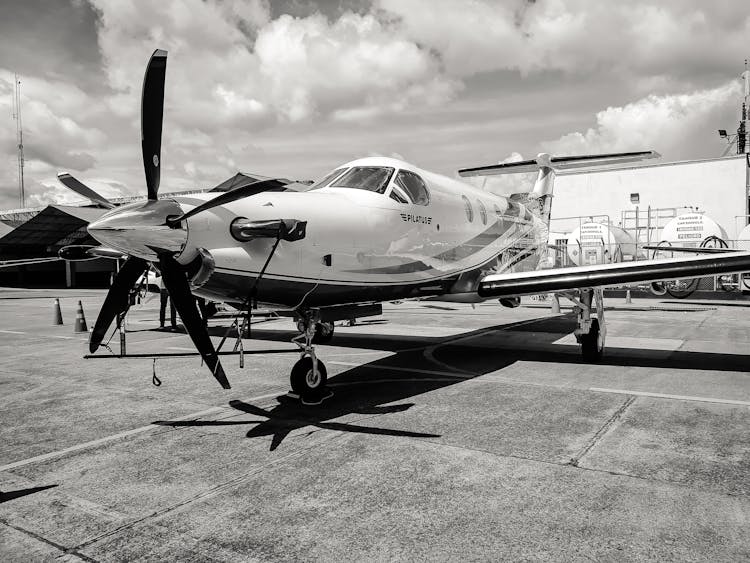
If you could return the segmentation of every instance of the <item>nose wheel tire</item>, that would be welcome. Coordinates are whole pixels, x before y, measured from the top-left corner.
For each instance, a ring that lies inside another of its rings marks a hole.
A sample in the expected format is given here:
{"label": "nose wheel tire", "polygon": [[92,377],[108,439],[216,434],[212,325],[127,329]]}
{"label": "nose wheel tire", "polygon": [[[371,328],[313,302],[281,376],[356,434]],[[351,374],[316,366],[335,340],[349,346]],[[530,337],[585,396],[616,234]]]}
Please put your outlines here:
{"label": "nose wheel tire", "polygon": [[313,369],[313,361],[311,357],[306,356],[301,359],[293,366],[290,377],[290,383],[293,392],[303,397],[314,397],[325,392],[327,380],[327,371],[325,366],[322,361],[317,360],[317,375]]}
{"label": "nose wheel tire", "polygon": [[580,339],[582,355],[585,360],[593,362],[599,361],[602,357],[604,348],[604,344],[599,325],[598,319],[592,319],[591,326],[589,333],[581,335]]}

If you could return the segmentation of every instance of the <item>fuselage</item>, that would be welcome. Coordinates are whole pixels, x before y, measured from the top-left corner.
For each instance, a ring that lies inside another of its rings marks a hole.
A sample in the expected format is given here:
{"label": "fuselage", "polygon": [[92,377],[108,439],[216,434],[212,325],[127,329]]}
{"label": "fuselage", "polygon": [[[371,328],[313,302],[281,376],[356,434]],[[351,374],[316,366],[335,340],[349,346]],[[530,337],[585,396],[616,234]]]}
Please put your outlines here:
{"label": "fuselage", "polygon": [[[199,247],[209,252],[214,262],[209,276],[193,292],[214,301],[244,302],[266,261],[276,240],[266,238],[243,242],[233,239],[229,227],[238,217],[254,220],[295,219],[307,221],[306,238],[294,242],[280,241],[257,287],[257,299],[261,302],[281,307],[316,306],[441,295],[450,300],[475,293],[479,272],[534,268],[546,245],[546,225],[523,205],[448,177],[426,171],[399,160],[376,157],[354,160],[338,168],[343,176],[355,169],[387,168],[389,177],[382,193],[354,187],[339,187],[335,178],[304,192],[289,191],[263,193],[209,210],[186,221],[187,240],[177,260],[185,265],[196,259]],[[186,211],[211,198],[211,194],[173,198]],[[423,181],[428,197],[406,193],[403,178],[416,183],[412,173]]]}

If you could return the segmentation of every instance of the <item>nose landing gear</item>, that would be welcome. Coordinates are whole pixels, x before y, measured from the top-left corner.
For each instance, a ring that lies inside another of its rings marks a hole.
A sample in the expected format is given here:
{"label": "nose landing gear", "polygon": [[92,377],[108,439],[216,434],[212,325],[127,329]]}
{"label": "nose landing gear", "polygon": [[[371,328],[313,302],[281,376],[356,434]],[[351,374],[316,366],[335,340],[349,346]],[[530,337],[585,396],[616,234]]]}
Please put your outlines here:
{"label": "nose landing gear", "polygon": [[302,352],[300,358],[293,367],[290,376],[290,384],[293,391],[287,395],[294,398],[298,398],[303,405],[319,405],[325,400],[333,396],[333,392],[326,386],[327,380],[327,370],[322,361],[318,360],[313,343],[319,340],[315,337],[320,334],[324,323],[320,323],[320,313],[316,310],[305,311],[297,325],[303,333],[291,340],[300,347]]}

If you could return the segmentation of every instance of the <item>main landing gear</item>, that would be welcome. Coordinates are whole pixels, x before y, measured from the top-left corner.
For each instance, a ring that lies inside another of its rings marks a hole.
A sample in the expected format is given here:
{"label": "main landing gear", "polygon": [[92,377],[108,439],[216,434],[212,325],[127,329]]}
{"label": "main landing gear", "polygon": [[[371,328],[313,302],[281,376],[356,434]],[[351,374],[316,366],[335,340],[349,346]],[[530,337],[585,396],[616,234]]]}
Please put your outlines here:
{"label": "main landing gear", "polygon": [[321,323],[319,310],[310,310],[304,312],[298,322],[298,328],[302,333],[292,341],[300,347],[301,351],[300,359],[293,366],[290,377],[291,391],[288,396],[299,399],[303,405],[319,405],[334,394],[326,385],[327,381],[327,371],[325,365],[317,358],[313,344],[317,342],[328,342],[332,338],[333,332],[332,323]]}
{"label": "main landing gear", "polygon": [[604,319],[603,289],[582,289],[574,295],[566,294],[566,297],[574,303],[574,311],[577,316],[578,325],[574,332],[576,339],[581,346],[582,355],[585,360],[593,362],[599,361],[602,357],[605,347],[606,327]]}

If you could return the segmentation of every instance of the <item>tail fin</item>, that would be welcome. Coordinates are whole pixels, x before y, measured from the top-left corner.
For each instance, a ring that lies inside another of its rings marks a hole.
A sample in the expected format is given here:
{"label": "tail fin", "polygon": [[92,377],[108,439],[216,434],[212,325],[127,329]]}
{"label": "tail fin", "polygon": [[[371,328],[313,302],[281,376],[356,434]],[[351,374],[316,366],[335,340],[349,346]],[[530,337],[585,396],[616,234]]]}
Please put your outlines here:
{"label": "tail fin", "polygon": [[511,197],[524,202],[530,210],[548,226],[550,217],[555,175],[556,171],[562,171],[571,169],[595,167],[641,161],[646,159],[659,158],[660,154],[654,151],[641,151],[635,152],[571,156],[551,156],[546,153],[540,153],[535,159],[478,167],[462,169],[458,171],[460,177],[490,176],[506,174],[523,173],[538,171],[537,179],[531,192]]}

